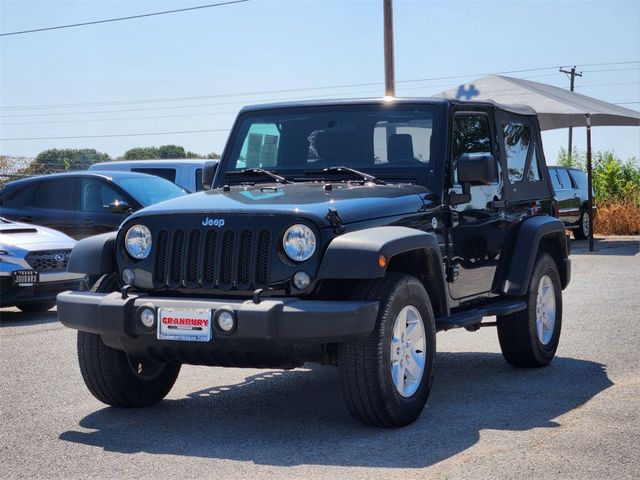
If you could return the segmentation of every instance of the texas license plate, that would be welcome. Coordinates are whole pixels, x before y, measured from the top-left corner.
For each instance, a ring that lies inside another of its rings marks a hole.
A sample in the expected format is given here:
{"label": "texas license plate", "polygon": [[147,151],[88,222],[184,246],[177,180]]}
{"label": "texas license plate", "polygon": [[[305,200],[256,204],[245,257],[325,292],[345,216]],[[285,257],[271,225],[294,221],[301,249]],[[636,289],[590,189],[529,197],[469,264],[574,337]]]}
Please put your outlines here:
{"label": "texas license plate", "polygon": [[18,270],[12,272],[13,285],[22,287],[33,286],[39,283],[39,272],[32,270]]}
{"label": "texas license plate", "polygon": [[162,340],[186,341],[199,342],[208,342],[211,338],[211,309],[163,308],[158,309],[158,316],[157,339]]}

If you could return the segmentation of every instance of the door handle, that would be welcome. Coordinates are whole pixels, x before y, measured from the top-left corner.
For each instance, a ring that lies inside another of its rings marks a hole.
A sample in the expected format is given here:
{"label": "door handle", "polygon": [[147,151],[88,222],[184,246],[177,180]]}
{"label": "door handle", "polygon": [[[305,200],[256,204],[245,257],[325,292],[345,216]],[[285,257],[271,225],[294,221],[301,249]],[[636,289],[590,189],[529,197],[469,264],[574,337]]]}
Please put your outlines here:
{"label": "door handle", "polygon": [[83,219],[83,223],[86,225],[90,225],[94,223],[93,220],[89,219],[85,219],[84,221]]}
{"label": "door handle", "polygon": [[29,216],[25,216],[27,217],[21,217],[19,220],[19,221],[28,223],[32,223],[33,221],[33,217]]}

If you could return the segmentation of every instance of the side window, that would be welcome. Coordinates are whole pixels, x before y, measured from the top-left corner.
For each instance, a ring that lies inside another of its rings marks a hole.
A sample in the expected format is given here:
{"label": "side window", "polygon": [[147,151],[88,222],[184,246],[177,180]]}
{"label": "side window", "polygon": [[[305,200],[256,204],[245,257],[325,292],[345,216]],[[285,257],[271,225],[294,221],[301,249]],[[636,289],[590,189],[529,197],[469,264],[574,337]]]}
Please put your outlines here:
{"label": "side window", "polygon": [[549,169],[549,174],[555,191],[560,190],[563,188],[558,178],[557,171],[557,169],[553,168],[554,169]]}
{"label": "side window", "polygon": [[537,149],[534,145],[533,149],[530,164],[528,171],[527,178],[529,182],[536,182],[541,180],[539,163],[537,153]]}
{"label": "side window", "polygon": [[199,168],[195,170],[195,190],[196,192],[204,190],[204,189],[202,185],[202,168]]}
{"label": "side window", "polygon": [[82,182],[80,200],[81,198],[81,210],[84,211],[105,213],[109,213],[109,205],[117,200],[121,202],[123,195],[107,184],[99,180],[91,179],[83,179]]}
{"label": "side window", "polygon": [[573,188],[571,180],[568,173],[566,169],[562,168],[556,170],[558,174],[561,183],[564,189],[571,189]]}
{"label": "side window", "polygon": [[139,167],[130,168],[132,172],[141,173],[158,176],[165,179],[175,183],[176,175],[176,168],[159,168]]}
{"label": "side window", "polygon": [[588,187],[588,180],[586,175],[584,172],[577,170],[570,170],[569,172],[572,179],[577,187],[577,188],[586,190]]}
{"label": "side window", "polygon": [[75,210],[76,204],[74,194],[76,179],[68,179],[48,180],[39,185],[34,194],[34,207],[46,209],[69,210]]}
{"label": "side window", "polygon": [[21,206],[33,207],[35,200],[35,192],[39,185],[40,184],[33,184],[19,190],[12,196],[10,198],[11,203]]}
{"label": "side window", "polygon": [[512,122],[503,123],[503,130],[505,146],[505,150],[507,158],[507,169],[510,183],[516,183],[525,180],[525,169],[529,148],[532,142],[530,125]]}
{"label": "side window", "polygon": [[454,184],[457,184],[457,163],[460,156],[466,153],[492,153],[489,120],[488,116],[476,114],[456,114],[453,120],[452,157],[452,168]]}
{"label": "side window", "polygon": [[235,168],[241,168],[270,167],[277,165],[277,157],[280,134],[276,125],[272,123],[265,123],[263,124],[255,123],[251,125],[246,136],[240,153],[240,157],[236,162]]}

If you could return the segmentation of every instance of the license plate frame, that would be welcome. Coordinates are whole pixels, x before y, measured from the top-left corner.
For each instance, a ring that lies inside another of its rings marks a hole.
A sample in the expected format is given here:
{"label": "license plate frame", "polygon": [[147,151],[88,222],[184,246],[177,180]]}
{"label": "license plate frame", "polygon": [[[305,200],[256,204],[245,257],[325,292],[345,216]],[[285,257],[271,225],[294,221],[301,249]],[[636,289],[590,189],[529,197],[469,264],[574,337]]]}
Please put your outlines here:
{"label": "license plate frame", "polygon": [[29,287],[34,286],[40,283],[39,272],[34,270],[13,270],[12,273],[12,285],[19,287]]}
{"label": "license plate frame", "polygon": [[158,309],[156,336],[158,340],[167,341],[196,342],[209,342],[212,338],[212,309],[202,308],[163,307]]}

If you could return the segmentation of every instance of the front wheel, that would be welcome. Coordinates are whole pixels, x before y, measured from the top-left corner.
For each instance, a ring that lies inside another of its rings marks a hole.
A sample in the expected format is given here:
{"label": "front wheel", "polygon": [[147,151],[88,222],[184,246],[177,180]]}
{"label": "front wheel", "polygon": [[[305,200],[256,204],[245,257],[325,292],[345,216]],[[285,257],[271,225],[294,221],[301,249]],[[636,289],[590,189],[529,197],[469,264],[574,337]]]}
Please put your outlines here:
{"label": "front wheel", "polygon": [[[77,337],[77,351],[80,368],[83,379],[88,389],[97,399],[106,404],[118,407],[141,407],[155,404],[159,402],[168,394],[178,377],[181,365],[145,359],[131,359],[125,352],[106,346],[98,334],[79,331]],[[102,277],[96,281],[91,290],[100,293],[109,293],[118,289],[114,273]]]}
{"label": "front wheel", "polygon": [[511,365],[522,367],[540,367],[549,364],[554,357],[558,346],[562,321],[562,296],[560,278],[555,262],[549,254],[545,253],[539,255],[533,270],[525,300],[528,306],[525,310],[497,318],[497,328],[500,346],[504,357]]}
{"label": "front wheel", "polygon": [[344,398],[351,415],[368,425],[394,427],[406,425],[416,420],[424,408],[430,392],[435,358],[435,326],[433,313],[428,295],[423,286],[415,277],[391,272],[385,278],[371,281],[361,285],[354,296],[359,299],[379,300],[380,304],[376,324],[372,333],[365,339],[340,344],[338,348],[338,365],[341,371]]}

